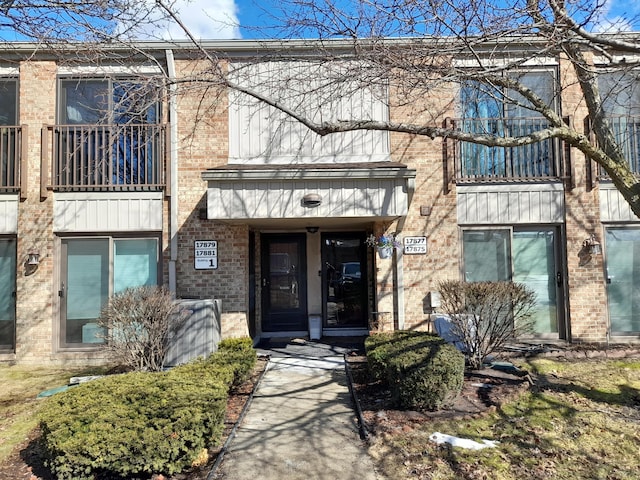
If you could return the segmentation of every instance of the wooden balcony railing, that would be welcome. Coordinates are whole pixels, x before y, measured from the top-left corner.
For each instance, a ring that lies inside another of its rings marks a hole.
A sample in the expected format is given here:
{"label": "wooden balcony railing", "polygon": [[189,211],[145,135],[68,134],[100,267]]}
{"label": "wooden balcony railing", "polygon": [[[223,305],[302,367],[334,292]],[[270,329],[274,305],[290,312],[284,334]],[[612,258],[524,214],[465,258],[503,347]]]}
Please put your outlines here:
{"label": "wooden balcony railing", "polygon": [[[513,182],[534,181],[565,180],[570,177],[569,162],[560,139],[553,138],[531,144],[514,147],[492,147],[460,141],[445,141],[445,154],[453,159],[453,178],[457,183],[482,182],[497,182],[508,181]],[[547,121],[543,118],[473,118],[469,119],[447,119],[444,126],[465,132],[478,134],[517,137],[525,136],[548,127]]]}
{"label": "wooden balcony railing", "polygon": [[23,195],[26,194],[26,166],[24,162],[26,155],[24,151],[26,145],[23,141],[24,135],[26,131],[26,126],[0,126],[0,193],[7,193],[21,191]]}
{"label": "wooden balcony railing", "polygon": [[[43,130],[43,156],[42,161],[43,187],[57,191],[155,191],[165,189],[167,180],[168,129],[167,125],[153,124],[123,125],[60,125],[46,126]],[[49,178],[46,162],[51,158]]]}
{"label": "wooden balcony railing", "polygon": [[[613,131],[616,141],[621,148],[631,170],[635,174],[640,174],[640,115],[628,115],[624,116],[608,116],[607,119]],[[608,179],[608,175],[604,169],[600,168],[599,176]]]}

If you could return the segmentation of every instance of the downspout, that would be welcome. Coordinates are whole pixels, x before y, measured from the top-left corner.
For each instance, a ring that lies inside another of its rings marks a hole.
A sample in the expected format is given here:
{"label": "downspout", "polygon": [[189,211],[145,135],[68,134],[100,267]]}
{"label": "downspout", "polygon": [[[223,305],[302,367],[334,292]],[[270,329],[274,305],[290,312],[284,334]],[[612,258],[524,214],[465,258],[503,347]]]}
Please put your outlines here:
{"label": "downspout", "polygon": [[177,290],[177,276],[176,269],[177,255],[178,211],[178,136],[177,113],[176,95],[177,87],[175,83],[176,76],[174,55],[171,49],[165,50],[169,83],[169,98],[170,158],[170,183],[169,230],[169,249],[170,253],[168,266],[169,282],[169,291],[175,294]]}

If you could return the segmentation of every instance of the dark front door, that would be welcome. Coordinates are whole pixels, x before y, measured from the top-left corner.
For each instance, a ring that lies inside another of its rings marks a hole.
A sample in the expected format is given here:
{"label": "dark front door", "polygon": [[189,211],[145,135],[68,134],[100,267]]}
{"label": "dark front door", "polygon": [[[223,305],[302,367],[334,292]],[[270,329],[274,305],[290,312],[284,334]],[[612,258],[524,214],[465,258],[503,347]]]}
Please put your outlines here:
{"label": "dark front door", "polygon": [[322,241],[322,263],[324,267],[323,283],[324,323],[325,328],[366,328],[368,324],[368,318],[367,307],[368,301],[367,289],[366,248],[364,244],[364,235],[359,233],[344,233],[336,234],[323,234]]}
{"label": "dark front door", "polygon": [[306,264],[306,238],[304,234],[264,234],[261,238],[261,244],[262,328],[264,332],[304,331],[308,330],[307,307]]}

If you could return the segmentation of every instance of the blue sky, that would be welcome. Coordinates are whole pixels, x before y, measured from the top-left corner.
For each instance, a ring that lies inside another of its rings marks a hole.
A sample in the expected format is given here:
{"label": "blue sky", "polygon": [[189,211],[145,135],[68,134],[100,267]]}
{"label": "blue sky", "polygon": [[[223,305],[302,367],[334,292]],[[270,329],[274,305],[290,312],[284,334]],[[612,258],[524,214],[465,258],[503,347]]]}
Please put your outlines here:
{"label": "blue sky", "polygon": [[[271,18],[269,13],[275,10],[269,6],[282,7],[280,0],[174,0],[174,6],[178,9],[181,19],[197,39],[267,38],[277,36],[277,32],[260,27],[273,26],[275,21]],[[600,31],[640,30],[640,20],[633,25],[623,20],[625,18],[640,17],[640,2],[636,0],[606,0],[603,17],[598,19],[597,24],[594,29]],[[152,33],[141,27],[141,37],[157,38],[157,37],[178,39],[187,37],[178,26],[165,28],[156,22],[156,30]],[[0,37],[9,40],[15,39],[13,34],[0,30]],[[153,4],[155,0],[142,0]],[[335,0],[339,5],[341,0]]]}
{"label": "blue sky", "polygon": [[[252,28],[257,26],[272,25],[274,20],[269,17],[269,4],[272,0],[177,0],[176,4],[181,12],[181,18],[190,29],[196,38],[208,39],[250,38],[269,37],[269,32],[263,33],[258,29]],[[601,31],[614,30],[634,30],[634,26],[620,19],[640,15],[640,3],[636,0],[607,0],[604,11],[606,15],[598,20],[597,30]],[[184,36],[176,30],[171,33],[175,39]],[[635,30],[640,29],[640,25],[636,22]]]}

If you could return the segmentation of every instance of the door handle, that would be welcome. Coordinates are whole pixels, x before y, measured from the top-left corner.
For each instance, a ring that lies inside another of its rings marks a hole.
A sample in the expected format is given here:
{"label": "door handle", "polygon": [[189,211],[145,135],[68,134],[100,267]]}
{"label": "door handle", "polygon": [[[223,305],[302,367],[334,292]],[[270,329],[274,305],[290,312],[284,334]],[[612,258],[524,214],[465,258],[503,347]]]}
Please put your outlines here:
{"label": "door handle", "polygon": [[65,294],[65,287],[64,282],[61,282],[61,288],[58,292],[58,296],[62,298]]}
{"label": "door handle", "polygon": [[560,287],[562,286],[562,276],[561,272],[557,272],[556,277],[557,286]]}

